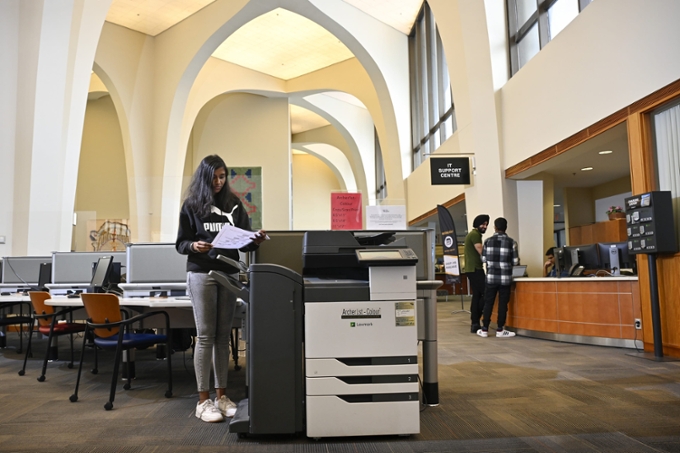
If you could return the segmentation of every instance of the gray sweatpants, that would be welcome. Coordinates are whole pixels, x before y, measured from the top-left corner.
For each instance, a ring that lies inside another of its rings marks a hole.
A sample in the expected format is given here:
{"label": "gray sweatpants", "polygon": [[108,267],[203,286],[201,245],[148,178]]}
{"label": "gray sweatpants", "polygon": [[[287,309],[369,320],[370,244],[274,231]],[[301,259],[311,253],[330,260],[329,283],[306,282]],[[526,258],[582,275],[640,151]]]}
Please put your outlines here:
{"label": "gray sweatpants", "polygon": [[236,304],[236,296],[221,285],[206,273],[187,272],[187,292],[191,299],[197,331],[197,340],[194,350],[194,365],[197,383],[198,391],[203,392],[209,391],[211,363],[214,368],[215,388],[226,388],[229,362],[229,341]]}

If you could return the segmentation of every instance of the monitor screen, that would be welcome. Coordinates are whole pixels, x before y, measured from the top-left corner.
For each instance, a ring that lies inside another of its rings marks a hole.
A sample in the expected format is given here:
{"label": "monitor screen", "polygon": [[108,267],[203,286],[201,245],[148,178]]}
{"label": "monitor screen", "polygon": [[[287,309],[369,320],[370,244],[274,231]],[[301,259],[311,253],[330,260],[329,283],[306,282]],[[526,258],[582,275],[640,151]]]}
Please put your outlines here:
{"label": "monitor screen", "polygon": [[47,284],[51,283],[52,278],[52,262],[48,263],[41,263],[40,266],[38,283],[38,287],[40,290],[44,290]]}
{"label": "monitor screen", "polygon": [[90,281],[90,286],[97,288],[101,288],[107,285],[108,281],[109,275],[111,271],[113,260],[113,256],[107,256],[103,257],[100,257],[96,265],[91,282]]}
{"label": "monitor screen", "polygon": [[592,270],[600,268],[600,262],[598,252],[598,248],[596,244],[588,244],[586,245],[572,246],[564,247],[566,255],[570,262],[570,267],[576,264],[583,266],[584,269]]}
{"label": "monitor screen", "polygon": [[608,243],[598,243],[601,262],[601,268],[606,269],[612,269],[612,263],[610,257],[610,249],[615,248],[618,254],[619,269],[631,269],[635,268],[635,258],[631,259],[631,256],[628,252],[628,246],[627,242],[612,242]]}

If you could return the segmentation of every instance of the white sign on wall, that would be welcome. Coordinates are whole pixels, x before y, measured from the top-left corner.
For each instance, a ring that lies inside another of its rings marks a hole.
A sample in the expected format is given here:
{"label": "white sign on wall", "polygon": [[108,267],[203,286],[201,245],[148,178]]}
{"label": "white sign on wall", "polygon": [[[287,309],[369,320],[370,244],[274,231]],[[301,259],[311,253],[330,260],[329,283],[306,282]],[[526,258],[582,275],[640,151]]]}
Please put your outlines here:
{"label": "white sign on wall", "polygon": [[404,230],[407,228],[406,219],[406,207],[403,205],[387,205],[383,206],[366,206],[366,212],[367,216],[366,221],[366,229],[371,230],[391,229],[400,230]]}

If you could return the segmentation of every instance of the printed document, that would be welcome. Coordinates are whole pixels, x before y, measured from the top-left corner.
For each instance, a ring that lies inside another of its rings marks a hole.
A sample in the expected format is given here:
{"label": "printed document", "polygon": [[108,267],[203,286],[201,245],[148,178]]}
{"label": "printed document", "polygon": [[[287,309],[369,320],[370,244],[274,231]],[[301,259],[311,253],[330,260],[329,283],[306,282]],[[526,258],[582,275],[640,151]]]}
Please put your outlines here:
{"label": "printed document", "polygon": [[227,249],[239,249],[253,242],[256,235],[256,232],[244,230],[233,226],[229,224],[225,224],[212,242],[213,247]]}

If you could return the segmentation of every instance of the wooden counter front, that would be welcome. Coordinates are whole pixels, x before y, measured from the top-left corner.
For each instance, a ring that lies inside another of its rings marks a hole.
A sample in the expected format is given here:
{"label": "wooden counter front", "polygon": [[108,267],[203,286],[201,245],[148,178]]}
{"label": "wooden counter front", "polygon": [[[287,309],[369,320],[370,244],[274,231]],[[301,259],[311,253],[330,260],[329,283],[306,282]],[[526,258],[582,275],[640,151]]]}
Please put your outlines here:
{"label": "wooden counter front", "polygon": [[643,330],[636,330],[634,325],[635,319],[641,319],[640,296],[637,277],[593,277],[591,278],[524,278],[515,280],[506,324],[521,334],[559,340],[598,344],[608,343],[614,346],[634,347],[633,340],[643,340]]}

